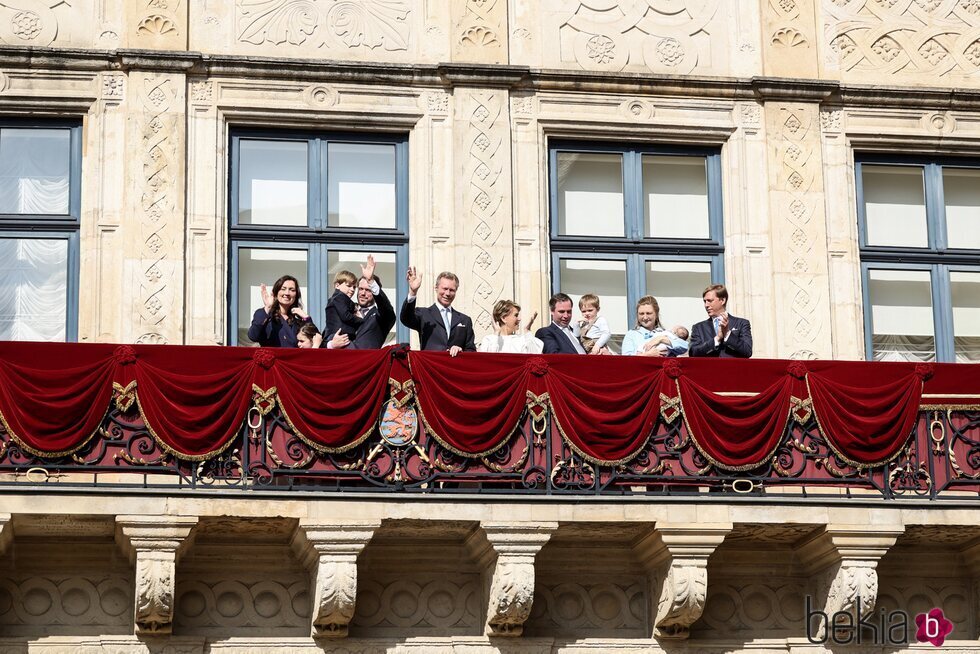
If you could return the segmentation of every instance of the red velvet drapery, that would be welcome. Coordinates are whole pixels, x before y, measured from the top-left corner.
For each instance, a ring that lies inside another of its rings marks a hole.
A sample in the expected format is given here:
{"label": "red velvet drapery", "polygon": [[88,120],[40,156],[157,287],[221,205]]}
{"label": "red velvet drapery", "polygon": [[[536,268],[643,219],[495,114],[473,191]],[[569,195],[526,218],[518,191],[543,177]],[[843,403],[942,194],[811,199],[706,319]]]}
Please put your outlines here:
{"label": "red velvet drapery", "polygon": [[174,346],[120,346],[97,344],[0,343],[0,418],[13,439],[35,455],[58,456],[78,449],[95,434],[115,395],[131,394],[151,434],[168,451],[185,460],[214,456],[234,441],[250,408],[257,402],[277,402],[296,434],[321,451],[338,452],[353,447],[373,432],[391,381],[412,382],[427,432],[460,456],[482,457],[502,446],[521,423],[529,402],[549,406],[555,427],[569,446],[594,463],[611,464],[631,459],[645,446],[659,417],[682,417],[689,437],[708,459],[726,470],[750,469],[771,457],[795,406],[810,402],[823,436],[840,456],[858,466],[878,465],[894,457],[910,436],[921,406],[963,405],[963,396],[980,394],[980,366],[957,364],[893,364],[858,362],[676,359],[667,361],[620,357],[535,356],[463,353],[454,359],[443,353],[384,350],[370,352]]}

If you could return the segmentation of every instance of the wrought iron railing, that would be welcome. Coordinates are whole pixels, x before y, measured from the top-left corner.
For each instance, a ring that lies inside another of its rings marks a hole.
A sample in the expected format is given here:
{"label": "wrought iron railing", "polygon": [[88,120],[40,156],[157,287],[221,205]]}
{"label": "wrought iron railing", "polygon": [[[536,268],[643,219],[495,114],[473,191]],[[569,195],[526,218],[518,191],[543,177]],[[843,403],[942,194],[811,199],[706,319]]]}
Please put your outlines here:
{"label": "wrought iron railing", "polygon": [[145,427],[135,406],[124,411],[115,406],[107,415],[95,437],[71,455],[47,458],[27,452],[0,427],[0,487],[77,488],[81,487],[158,488],[181,490],[218,489],[256,491],[376,492],[399,493],[476,493],[522,495],[699,495],[777,499],[834,498],[959,500],[980,498],[980,410],[950,409],[921,409],[911,434],[898,455],[886,464],[863,469],[844,460],[828,445],[812,415],[789,421],[774,455],[753,469],[734,473],[717,467],[702,454],[687,433],[684,421],[659,418],[644,448],[628,462],[607,466],[585,459],[566,444],[547,411],[528,411],[505,445],[486,457],[466,457],[449,450],[420,427],[410,404],[406,411],[380,416],[376,430],[360,444],[339,454],[322,451],[294,433],[277,406],[264,413],[253,407],[236,438],[221,452],[200,461],[185,460],[165,450]]}

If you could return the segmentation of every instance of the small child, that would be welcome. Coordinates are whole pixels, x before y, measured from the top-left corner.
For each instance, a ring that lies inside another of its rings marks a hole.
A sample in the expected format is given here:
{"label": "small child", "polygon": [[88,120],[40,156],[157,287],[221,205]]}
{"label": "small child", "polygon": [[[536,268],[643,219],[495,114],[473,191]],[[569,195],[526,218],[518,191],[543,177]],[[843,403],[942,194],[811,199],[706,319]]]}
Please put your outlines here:
{"label": "small child", "polygon": [[600,308],[600,298],[594,294],[584,294],[579,301],[579,306],[583,319],[577,322],[573,328],[573,333],[580,341],[587,354],[598,354],[611,338],[611,331],[605,318],[598,315]]}
{"label": "small child", "polygon": [[357,305],[352,299],[356,289],[357,279],[351,271],[341,270],[334,279],[335,292],[331,297],[326,307],[326,321],[324,333],[335,335],[339,329],[340,333],[347,336],[353,341],[357,330],[363,320]]}
{"label": "small child", "polygon": [[689,331],[684,325],[676,325],[666,332],[659,333],[652,340],[656,343],[655,347],[662,352],[671,354],[675,356],[686,352],[688,348],[688,342],[690,335]]}
{"label": "small child", "polygon": [[297,335],[298,347],[304,349],[317,348],[321,347],[322,339],[322,335],[313,323],[309,322],[304,324]]}

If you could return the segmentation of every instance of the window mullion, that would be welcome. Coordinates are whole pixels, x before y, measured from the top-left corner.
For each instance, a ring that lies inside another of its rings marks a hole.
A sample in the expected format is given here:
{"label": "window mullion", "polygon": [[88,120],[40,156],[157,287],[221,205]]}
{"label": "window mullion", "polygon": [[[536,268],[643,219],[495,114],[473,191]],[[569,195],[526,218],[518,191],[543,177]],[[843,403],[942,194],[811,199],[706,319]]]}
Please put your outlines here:
{"label": "window mullion", "polygon": [[934,297],[933,305],[934,323],[934,329],[936,341],[936,354],[938,362],[951,362],[955,361],[952,306],[949,266],[942,264],[934,264],[931,268],[932,286]]}
{"label": "window mullion", "polygon": [[926,168],[925,182],[926,200],[927,223],[930,247],[934,251],[943,251],[948,248],[945,214],[945,205],[942,172],[942,167],[937,164],[929,164]]}
{"label": "window mullion", "polygon": [[640,163],[642,155],[633,150],[623,152],[624,202],[625,232],[627,239],[634,241],[640,240],[643,234],[642,215],[642,167]]}
{"label": "window mullion", "polygon": [[310,163],[309,178],[311,182],[308,195],[310,206],[309,212],[311,217],[308,224],[317,231],[324,229],[328,221],[324,218],[328,206],[326,195],[328,183],[327,178],[328,173],[327,166],[327,140],[312,139],[309,147],[310,155]]}

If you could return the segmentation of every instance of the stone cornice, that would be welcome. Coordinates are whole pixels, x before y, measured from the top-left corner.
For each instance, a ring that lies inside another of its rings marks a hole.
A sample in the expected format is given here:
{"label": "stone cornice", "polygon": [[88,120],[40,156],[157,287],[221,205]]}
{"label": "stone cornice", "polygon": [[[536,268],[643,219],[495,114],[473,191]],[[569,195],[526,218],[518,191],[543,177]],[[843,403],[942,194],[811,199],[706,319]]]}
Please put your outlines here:
{"label": "stone cornice", "polygon": [[47,68],[67,70],[141,70],[183,73],[213,77],[248,77],[254,79],[284,79],[443,88],[466,86],[541,91],[695,97],[736,100],[815,102],[850,106],[952,109],[972,110],[980,107],[980,89],[845,84],[832,80],[768,77],[726,77],[661,75],[637,73],[615,73],[533,68],[524,66],[445,63],[433,64],[406,64],[230,55],[214,55],[191,51],[121,50],[14,47],[0,47],[0,69]]}

